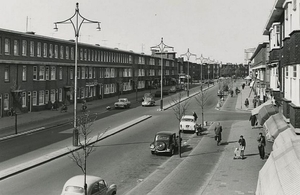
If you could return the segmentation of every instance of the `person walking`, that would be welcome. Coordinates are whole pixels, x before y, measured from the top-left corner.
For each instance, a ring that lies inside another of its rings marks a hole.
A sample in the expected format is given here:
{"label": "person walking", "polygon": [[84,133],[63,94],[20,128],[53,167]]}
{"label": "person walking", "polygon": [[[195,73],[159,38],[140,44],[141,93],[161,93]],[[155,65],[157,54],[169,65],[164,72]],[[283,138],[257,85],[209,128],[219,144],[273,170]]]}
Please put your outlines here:
{"label": "person walking", "polygon": [[247,97],[244,104],[248,109],[249,103],[249,101]]}
{"label": "person walking", "polygon": [[249,121],[251,121],[252,130],[256,125],[257,121],[257,119],[256,115],[251,115]]}
{"label": "person walking", "polygon": [[214,130],[215,132],[215,140],[217,141],[217,145],[220,145],[220,143],[222,139],[222,125],[221,127],[220,122],[218,122],[217,125]]}
{"label": "person walking", "polygon": [[195,122],[196,122],[198,117],[196,113],[194,111],[193,114]]}
{"label": "person walking", "polygon": [[238,141],[240,145],[240,153],[242,160],[244,157],[244,153],[246,145],[246,142],[244,138],[243,139],[243,135],[241,135],[239,141]]}
{"label": "person walking", "polygon": [[257,139],[258,143],[258,147],[260,158],[263,160],[265,157],[265,148],[264,148],[266,144],[265,138],[262,133],[259,133],[259,137]]}

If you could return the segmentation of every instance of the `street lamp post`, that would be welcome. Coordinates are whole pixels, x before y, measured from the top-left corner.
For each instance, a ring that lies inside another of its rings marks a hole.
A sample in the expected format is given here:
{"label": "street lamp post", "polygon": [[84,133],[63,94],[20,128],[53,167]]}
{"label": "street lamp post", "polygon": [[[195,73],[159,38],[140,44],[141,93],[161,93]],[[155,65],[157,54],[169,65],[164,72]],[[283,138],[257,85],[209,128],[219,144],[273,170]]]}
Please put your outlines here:
{"label": "street lamp post", "polygon": [[[73,127],[76,128],[77,126],[77,83],[77,70],[78,52],[78,42],[79,32],[83,23],[94,23],[98,24],[97,29],[97,30],[101,30],[100,26],[100,22],[90,20],[82,16],[79,11],[79,3],[76,3],[75,13],[69,18],[65,20],[53,23],[55,24],[54,30],[58,30],[57,25],[58,24],[72,24],[72,25],[74,29],[76,41],[75,42],[75,67],[74,74],[75,72],[74,81],[75,79],[74,86],[74,122]],[[75,17],[75,23],[73,20]]]}
{"label": "street lamp post", "polygon": [[201,85],[200,86],[202,91],[203,77],[203,62],[204,58],[202,54],[201,55],[198,59],[197,57],[196,60],[200,60],[201,66]]}
{"label": "street lamp post", "polygon": [[163,38],[162,36],[160,44],[152,47],[150,49],[152,50],[156,48],[157,50],[158,48],[161,54],[161,93],[160,108],[161,112],[163,109],[163,53],[166,48],[171,48],[173,50],[174,48],[165,44],[164,45]]}
{"label": "street lamp post", "polygon": [[196,58],[196,55],[191,53],[190,54],[189,47],[187,51],[185,54],[180,55],[182,58],[182,56],[186,56],[188,61],[188,66],[187,75],[188,73],[187,78],[187,96],[189,96],[189,76],[190,78],[189,69],[189,60],[191,56],[195,56]]}

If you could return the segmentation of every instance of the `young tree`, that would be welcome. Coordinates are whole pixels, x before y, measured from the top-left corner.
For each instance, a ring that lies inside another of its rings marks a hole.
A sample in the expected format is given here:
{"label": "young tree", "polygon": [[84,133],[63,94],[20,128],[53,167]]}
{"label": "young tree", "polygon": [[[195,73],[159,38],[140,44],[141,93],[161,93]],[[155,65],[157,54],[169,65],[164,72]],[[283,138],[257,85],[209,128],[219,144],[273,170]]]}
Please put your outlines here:
{"label": "young tree", "polygon": [[[189,99],[185,100],[183,100],[183,97],[185,93],[181,92],[176,95],[177,96],[172,96],[171,99],[173,106],[172,105],[172,110],[173,110],[176,117],[180,125],[180,123],[182,116],[184,116],[186,111],[189,104]],[[178,151],[180,158],[181,156],[181,130],[179,126],[179,131],[178,135],[179,135],[178,141],[179,145]]]}
{"label": "young tree", "polygon": [[93,131],[91,127],[96,119],[97,118],[97,114],[90,114],[90,112],[87,112],[82,115],[77,117],[77,127],[78,128],[73,131],[77,131],[78,139],[79,150],[72,150],[71,153],[70,157],[82,171],[84,175],[84,185],[85,195],[87,195],[87,186],[86,182],[87,166],[87,159],[91,153],[95,150],[95,146],[92,144],[100,140],[101,137],[104,133],[101,134],[99,133],[93,137],[91,135]]}
{"label": "young tree", "polygon": [[200,93],[198,93],[195,97],[195,99],[198,105],[200,106],[202,119],[201,122],[201,126],[203,129],[204,125],[204,110],[206,106],[209,99],[209,96],[206,90],[205,89],[204,91],[202,86],[200,86]]}

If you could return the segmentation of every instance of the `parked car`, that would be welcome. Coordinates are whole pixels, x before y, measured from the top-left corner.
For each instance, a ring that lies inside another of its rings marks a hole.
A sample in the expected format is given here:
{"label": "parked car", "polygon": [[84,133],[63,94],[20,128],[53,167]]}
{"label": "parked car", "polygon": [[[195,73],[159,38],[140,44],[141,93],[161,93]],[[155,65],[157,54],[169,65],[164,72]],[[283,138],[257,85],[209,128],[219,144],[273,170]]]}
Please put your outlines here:
{"label": "parked car", "polygon": [[172,86],[169,91],[171,93],[176,93],[177,91],[176,87],[174,86]]}
{"label": "parked car", "polygon": [[121,98],[117,101],[119,102],[115,102],[114,105],[115,108],[130,108],[131,104],[131,102],[126,98]]}
{"label": "parked car", "polygon": [[169,90],[165,89],[163,89],[163,95],[169,95]]}
{"label": "parked car", "polygon": [[180,123],[180,130],[188,132],[192,132],[195,133],[196,131],[197,125],[195,119],[193,115],[185,115],[183,116],[182,117]]}
{"label": "parked car", "polygon": [[155,97],[161,97],[161,91],[159,90],[158,89],[155,93]]}
{"label": "parked car", "polygon": [[150,149],[152,154],[168,153],[169,155],[173,155],[178,150],[178,146],[179,146],[177,138],[176,133],[169,131],[159,131],[161,132],[157,132],[154,138],[154,140],[150,145]]}
{"label": "parked car", "polygon": [[[101,194],[106,195],[116,195],[117,189],[117,185],[113,184],[109,186],[108,185],[105,180],[101,178],[96,176],[86,175],[87,191],[87,195]],[[84,189],[84,175],[78,175],[69,179],[64,185],[61,195],[83,195],[85,194]]]}
{"label": "parked car", "polygon": [[154,106],[155,105],[155,101],[154,97],[148,96],[150,97],[144,97],[143,99],[142,106]]}

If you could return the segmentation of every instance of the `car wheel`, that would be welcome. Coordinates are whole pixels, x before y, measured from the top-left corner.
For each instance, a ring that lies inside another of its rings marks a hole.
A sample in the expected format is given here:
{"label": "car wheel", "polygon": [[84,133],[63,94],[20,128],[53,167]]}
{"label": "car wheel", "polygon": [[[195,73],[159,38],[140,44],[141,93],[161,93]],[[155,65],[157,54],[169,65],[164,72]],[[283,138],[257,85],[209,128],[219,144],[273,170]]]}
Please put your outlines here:
{"label": "car wheel", "polygon": [[153,151],[151,151],[151,154],[154,155],[156,153]]}

